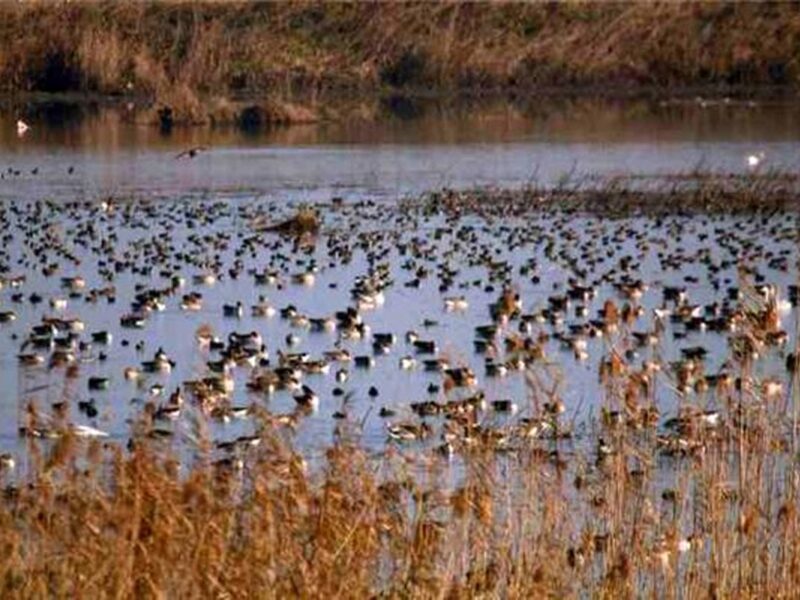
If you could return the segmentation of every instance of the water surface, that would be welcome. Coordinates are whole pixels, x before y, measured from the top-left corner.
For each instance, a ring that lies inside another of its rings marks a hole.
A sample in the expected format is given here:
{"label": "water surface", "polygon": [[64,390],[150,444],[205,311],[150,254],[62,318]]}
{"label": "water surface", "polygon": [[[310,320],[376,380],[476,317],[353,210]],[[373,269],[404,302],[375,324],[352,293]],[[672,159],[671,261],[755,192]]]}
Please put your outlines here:
{"label": "water surface", "polygon": [[[5,197],[85,196],[128,193],[158,195],[212,191],[275,195],[312,200],[338,195],[397,198],[444,186],[520,186],[531,182],[554,183],[568,176],[673,173],[698,168],[731,172],[747,171],[746,156],[763,151],[766,159],[760,168],[796,170],[799,165],[800,106],[795,103],[691,100],[685,101],[537,100],[531,97],[514,105],[486,103],[466,108],[429,102],[371,107],[360,118],[252,132],[234,128],[176,128],[168,134],[141,122],[145,118],[136,107],[37,105],[5,109],[0,116],[0,168],[19,169],[21,176],[0,182],[0,193]],[[174,160],[176,153],[198,144],[210,148],[193,160]],[[14,122],[22,116],[32,127],[26,135],[18,138]]]}
{"label": "water surface", "polygon": [[[627,102],[562,101],[524,107],[492,106],[476,112],[429,107],[411,116],[394,114],[377,121],[347,121],[252,132],[235,129],[174,129],[170,134],[131,121],[124,108],[26,109],[31,131],[19,138],[13,125],[20,113],[5,112],[0,120],[0,194],[11,228],[3,263],[9,275],[27,275],[24,288],[0,290],[0,307],[17,311],[17,322],[0,327],[0,417],[0,446],[16,449],[20,406],[33,399],[43,407],[62,400],[96,399],[101,416],[90,420],[73,410],[76,420],[99,427],[121,441],[127,438],[130,417],[147,401],[163,402],[150,388],[160,382],[168,393],[184,380],[204,375],[206,362],[219,357],[197,347],[193,334],[201,324],[210,324],[218,335],[255,330],[263,334],[273,364],[289,333],[301,336],[296,348],[318,358],[337,343],[337,333],[310,333],[276,317],[267,321],[249,316],[249,307],[264,294],[277,309],[291,304],[310,317],[327,317],[351,304],[350,287],[373,266],[370,245],[355,246],[352,262],[340,264],[326,253],[327,235],[349,230],[350,243],[377,229],[395,285],[386,291],[386,304],[363,315],[373,331],[396,333],[399,343],[370,370],[332,364],[331,374],[306,377],[322,399],[320,411],[303,419],[297,433],[302,446],[314,454],[330,443],[338,425],[332,417],[337,410],[363,425],[366,443],[377,450],[386,440],[385,421],[377,416],[381,406],[396,410],[398,419],[412,418],[408,404],[431,397],[428,385],[441,382],[441,373],[399,370],[398,358],[415,352],[402,340],[409,329],[438,342],[440,356],[474,369],[489,400],[513,399],[526,415],[529,391],[520,372],[496,380],[484,377],[484,356],[473,352],[474,326],[489,322],[488,304],[496,300],[503,281],[488,287],[486,266],[474,262],[476,249],[508,264],[527,313],[546,309],[549,297],[563,293],[573,275],[564,264],[581,246],[593,253],[606,251],[597,244],[604,235],[616,238],[602,273],[624,256],[636,257],[636,276],[649,283],[637,332],[653,328],[652,309],[662,306],[664,286],[686,285],[692,302],[704,307],[724,300],[727,287],[737,285],[736,263],[744,257],[766,282],[775,284],[784,298],[797,272],[769,265],[768,256],[791,256],[796,249],[792,226],[779,215],[761,223],[734,216],[696,220],[686,217],[657,222],[641,217],[615,222],[588,216],[567,222],[545,216],[506,223],[467,217],[454,227],[437,217],[405,221],[393,201],[443,187],[512,187],[592,176],[672,174],[697,168],[726,172],[746,172],[749,153],[764,152],[764,168],[797,169],[800,152],[796,134],[800,109],[789,104]],[[80,294],[59,312],[46,304],[50,297],[64,297],[60,276],[84,275],[88,290],[108,285],[96,271],[102,258],[94,245],[106,240],[119,256],[130,251],[143,266],[140,246],[164,244],[165,251],[190,253],[222,265],[223,274],[240,258],[244,263],[240,275],[207,287],[191,282],[202,267],[182,265],[187,282],[138,332],[120,329],[120,316],[128,312],[137,284],[146,288],[166,287],[180,261],[171,261],[166,273],[121,272],[115,279],[117,303],[90,303]],[[77,378],[66,379],[63,369],[21,368],[16,357],[31,325],[55,314],[79,318],[87,324],[84,335],[106,329],[114,334],[111,346],[89,348]],[[242,240],[253,234],[248,217],[261,212],[273,218],[288,215],[298,202],[320,202],[326,231],[310,256],[291,256],[291,245],[258,247],[252,254],[236,255]],[[546,346],[570,416],[596,415],[603,396],[597,377],[599,364],[613,343],[603,339],[588,340],[589,360],[578,360],[554,338]],[[463,294],[470,305],[466,312],[446,312],[435,276],[410,289],[402,245],[418,244],[430,253],[418,261],[433,273],[444,263],[460,272],[450,294]],[[678,361],[681,349],[702,344],[709,350],[706,373],[722,369],[728,348],[725,334],[685,332],[676,325],[658,349],[658,360]],[[610,279],[600,283],[584,317],[576,316],[571,305],[563,323],[536,326],[549,336],[596,317],[605,299],[624,301]],[[61,269],[52,277],[42,276],[32,242],[41,241],[45,223],[81,262],[44,252]],[[246,393],[249,369],[236,369],[235,405],[257,402],[276,414],[289,414],[296,406],[289,392],[267,398]],[[150,358],[161,347],[178,362],[172,374],[147,377],[138,385],[123,380],[123,370]],[[250,269],[279,268],[284,286],[256,287]],[[99,202],[106,195],[136,198],[134,213],[101,210]],[[332,373],[342,366],[352,373],[344,388],[352,395],[347,406],[330,394],[337,384]],[[212,425],[214,438],[223,439],[253,430],[247,421]],[[203,293],[203,309],[197,313],[180,310],[180,296],[193,290]],[[776,349],[767,358],[762,376],[781,376],[785,351]],[[290,285],[290,276],[315,264],[319,269],[313,287]],[[659,251],[695,258],[676,271],[659,263]],[[659,387],[666,411],[677,402],[673,383],[665,377]],[[242,319],[223,318],[223,304],[241,300],[247,308]],[[355,355],[373,353],[369,340],[339,342]],[[196,245],[196,235],[230,240],[222,250]],[[509,242],[509,226],[535,234],[518,247]],[[87,390],[90,376],[110,376],[109,391]],[[713,288],[701,258],[724,265]],[[177,152],[197,144],[209,147],[193,159],[175,159]],[[12,208],[38,198],[56,201],[51,205],[28,206],[11,216]],[[89,224],[97,228],[91,245],[79,245]],[[632,361],[653,359],[656,349],[640,349]],[[333,196],[344,197],[346,209],[334,210],[328,203]],[[180,434],[191,433],[191,419],[173,425]],[[715,243],[730,232],[736,243],[724,249]],[[538,277],[520,276],[520,268],[533,263]],[[474,241],[460,246],[460,236],[474,226]],[[393,203],[357,208],[362,199]],[[36,306],[26,301],[32,292],[46,299]],[[76,199],[88,202],[65,210],[59,207]],[[377,383],[379,397],[369,397],[366,390]],[[788,329],[797,315],[783,314]],[[502,427],[507,417],[489,415]]]}

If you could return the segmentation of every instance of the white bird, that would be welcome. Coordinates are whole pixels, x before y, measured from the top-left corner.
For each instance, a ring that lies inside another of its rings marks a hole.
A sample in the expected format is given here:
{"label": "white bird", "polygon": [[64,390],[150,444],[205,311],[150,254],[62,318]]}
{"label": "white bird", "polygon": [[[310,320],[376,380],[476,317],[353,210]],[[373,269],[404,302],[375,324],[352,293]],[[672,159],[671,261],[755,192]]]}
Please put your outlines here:
{"label": "white bird", "polygon": [[16,121],[17,132],[18,136],[22,136],[30,129],[29,125],[20,119]]}
{"label": "white bird", "polygon": [[108,433],[90,426],[85,425],[73,424],[71,427],[72,432],[76,437],[93,438],[107,437],[110,435]]}
{"label": "white bird", "polygon": [[765,158],[765,154],[762,150],[762,152],[758,152],[754,154],[749,155],[746,160],[749,168],[754,169],[758,167]]}

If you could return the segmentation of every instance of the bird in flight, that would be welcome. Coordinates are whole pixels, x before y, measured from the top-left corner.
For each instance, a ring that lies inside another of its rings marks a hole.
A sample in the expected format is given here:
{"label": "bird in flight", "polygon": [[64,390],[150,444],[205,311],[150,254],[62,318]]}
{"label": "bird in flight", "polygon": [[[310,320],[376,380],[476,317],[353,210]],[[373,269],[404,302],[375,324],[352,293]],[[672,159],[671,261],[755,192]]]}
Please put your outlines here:
{"label": "bird in flight", "polygon": [[175,156],[176,159],[187,158],[191,159],[196,157],[200,153],[208,148],[205,146],[197,146],[182,151]]}

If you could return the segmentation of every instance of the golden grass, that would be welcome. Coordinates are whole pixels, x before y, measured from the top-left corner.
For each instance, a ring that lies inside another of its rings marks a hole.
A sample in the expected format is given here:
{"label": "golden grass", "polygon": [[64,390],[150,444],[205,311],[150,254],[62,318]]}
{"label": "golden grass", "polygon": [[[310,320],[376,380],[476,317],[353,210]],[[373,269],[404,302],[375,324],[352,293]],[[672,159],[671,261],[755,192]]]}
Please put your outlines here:
{"label": "golden grass", "polygon": [[4,3],[0,9],[0,87],[6,90],[95,90],[108,93],[158,94],[172,85],[185,85],[196,94],[278,93],[288,98],[300,89],[406,87],[430,89],[498,88],[573,85],[621,85],[797,84],[800,73],[800,17],[790,3],[487,3],[483,4],[437,3],[322,4],[313,2],[261,3],[64,3]]}
{"label": "golden grass", "polygon": [[[795,86],[800,78],[800,17],[790,3],[483,3],[320,3],[312,2],[252,3],[238,2],[196,3],[168,1],[155,3],[33,2],[0,4],[0,91],[87,92],[127,95],[147,100],[153,105],[145,120],[158,123],[160,110],[169,106],[173,123],[214,124],[247,121],[251,106],[235,102],[242,97],[268,97],[269,101],[256,107],[264,123],[310,122],[327,110],[327,98],[344,93],[481,91],[513,90],[526,93],[548,87],[587,87],[619,91],[651,86],[663,88],[725,86]],[[235,110],[216,110],[219,98],[235,105]]]}

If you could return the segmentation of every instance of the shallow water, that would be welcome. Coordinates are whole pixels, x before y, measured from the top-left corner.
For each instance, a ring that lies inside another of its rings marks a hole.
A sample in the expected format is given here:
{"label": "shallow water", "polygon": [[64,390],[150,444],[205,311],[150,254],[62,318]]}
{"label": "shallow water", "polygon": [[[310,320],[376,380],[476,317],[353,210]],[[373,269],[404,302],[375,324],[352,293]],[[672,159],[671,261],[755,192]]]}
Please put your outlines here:
{"label": "shallow water", "polygon": [[[337,342],[337,334],[305,332],[277,316],[267,320],[250,317],[249,308],[263,293],[277,309],[290,304],[311,317],[327,317],[351,304],[350,289],[355,279],[369,270],[369,253],[380,251],[396,283],[386,290],[386,304],[363,314],[373,332],[394,332],[398,343],[369,370],[347,365],[351,378],[341,386],[352,394],[346,406],[333,396],[335,363],[329,375],[307,375],[303,380],[320,395],[320,410],[300,419],[296,437],[311,456],[328,446],[341,422],[331,416],[341,409],[352,423],[363,423],[365,444],[379,450],[386,440],[385,420],[378,417],[380,406],[398,411],[391,421],[410,419],[409,403],[444,396],[427,393],[429,383],[441,383],[441,373],[399,370],[398,358],[415,352],[402,339],[411,328],[438,343],[440,356],[474,369],[488,400],[511,398],[520,407],[518,416],[487,413],[485,421],[500,424],[531,413],[528,387],[521,372],[495,379],[484,376],[484,356],[473,352],[474,326],[490,322],[488,304],[496,300],[503,282],[497,280],[489,292],[486,266],[475,262],[480,254],[508,263],[526,314],[546,308],[549,296],[563,294],[571,274],[566,259],[580,259],[580,249],[599,255],[610,252],[591,281],[629,254],[639,266],[630,274],[650,284],[641,301],[644,313],[632,329],[651,330],[653,309],[661,305],[664,285],[687,285],[690,302],[704,305],[724,300],[726,287],[737,285],[736,262],[743,259],[786,297],[787,286],[795,282],[796,221],[779,214],[763,222],[741,217],[604,220],[595,216],[570,219],[544,214],[506,223],[465,216],[455,227],[438,216],[409,218],[394,204],[358,205],[361,199],[394,200],[444,186],[519,186],[534,180],[553,184],[564,176],[673,173],[701,166],[712,170],[745,171],[747,154],[763,150],[769,166],[795,169],[800,153],[795,136],[798,110],[784,105],[697,106],[643,103],[556,106],[531,116],[515,108],[471,115],[443,112],[377,123],[318,125],[254,134],[235,131],[178,130],[165,137],[153,128],[126,124],[116,109],[82,112],[76,123],[29,119],[32,129],[20,139],[13,130],[14,114],[0,120],[0,164],[23,172],[0,181],[7,232],[5,264],[9,275],[27,275],[24,287],[0,289],[0,308],[17,312],[16,322],[0,325],[0,380],[4,381],[0,411],[0,447],[22,450],[17,432],[22,404],[33,399],[43,409],[68,397],[73,421],[97,426],[119,440],[127,439],[130,418],[147,400],[164,401],[150,393],[150,385],[163,382],[166,395],[185,380],[203,375],[205,362],[219,357],[198,348],[193,335],[201,324],[209,324],[223,340],[231,332],[260,331],[274,363],[288,333],[301,336],[295,349],[319,358]],[[223,274],[233,265],[242,240],[253,234],[249,217],[262,213],[278,219],[299,202],[319,202],[325,228],[311,256],[289,256],[291,244],[245,252],[239,279],[224,277],[213,286],[195,285],[190,278],[204,269],[166,259],[170,274],[178,267],[188,282],[167,300],[165,311],[151,313],[142,331],[120,329],[120,316],[128,312],[136,283],[163,289],[170,280],[156,263],[151,274],[122,272],[114,278],[116,304],[87,302],[83,293],[59,312],[47,306],[49,297],[65,297],[59,278],[82,274],[88,290],[108,285],[97,272],[98,260],[130,253],[139,268],[153,262],[141,249],[169,243],[168,256],[179,251],[221,262]],[[65,379],[64,368],[19,367],[17,355],[31,325],[57,313],[84,321],[85,334],[106,329],[114,334],[111,346],[86,349],[77,379]],[[553,338],[546,345],[551,374],[566,405],[568,417],[583,420],[597,413],[604,392],[598,382],[598,363],[618,338],[588,339],[588,360],[578,361]],[[684,333],[680,325],[669,328],[658,349],[640,349],[632,360],[638,364],[658,353],[663,361],[678,360],[681,348],[702,345],[709,350],[705,373],[717,373],[728,351],[724,334]],[[233,404],[257,403],[278,414],[292,413],[296,405],[288,391],[267,397],[246,393],[249,368],[236,368]],[[178,362],[172,374],[148,376],[140,387],[122,378],[123,369],[151,358],[159,346]],[[568,325],[594,319],[606,298],[625,302],[607,281],[598,283],[586,317],[575,317],[572,304],[562,325],[536,324],[532,333],[563,331]],[[371,230],[383,234],[374,247],[354,245],[352,261],[345,265],[329,257],[325,247],[332,232],[352,242]],[[44,254],[61,269],[45,278],[30,247],[48,233],[80,260],[79,266],[49,250]],[[433,273],[417,289],[403,286],[412,276],[401,267],[410,256],[399,251],[405,243],[422,249],[415,261]],[[222,441],[253,430],[249,420],[209,424],[214,438]],[[784,351],[775,348],[761,364],[759,375],[783,377]],[[279,268],[282,286],[257,287],[248,269]],[[675,407],[674,383],[664,375],[656,390],[664,415]],[[450,292],[441,294],[435,272],[444,263],[460,270]],[[291,285],[289,275],[305,270],[313,258],[319,268],[314,286]],[[180,311],[180,296],[194,289],[205,296],[201,312]],[[128,214],[124,203],[107,212],[98,203],[104,194],[136,197]],[[707,253],[713,263],[730,262],[716,275],[721,287],[714,291],[700,259]],[[228,247],[215,251],[193,242],[192,235],[228,236]],[[187,410],[173,426],[180,440],[194,432],[193,410]],[[464,295],[470,307],[464,312],[446,312],[441,296]],[[174,160],[176,151],[197,143],[211,146],[194,160]],[[95,398],[101,415],[89,420],[76,409],[77,400]],[[691,258],[679,270],[662,267],[658,252]],[[112,378],[109,391],[88,391],[86,379],[97,374]],[[224,318],[222,305],[241,300],[246,308],[242,319]],[[373,354],[370,340],[341,342],[356,355]],[[786,270],[768,266],[767,254],[788,257]],[[519,275],[519,267],[532,261],[539,279]],[[107,239],[114,250],[101,257],[92,249]],[[784,325],[792,332],[796,309],[783,314]],[[329,206],[331,196],[345,197],[344,209]],[[26,298],[36,291],[45,301],[33,307]],[[42,198],[55,200],[52,206],[22,202]],[[86,199],[89,203],[64,209],[64,202]],[[733,235],[729,249],[717,244],[726,235]],[[710,396],[696,399],[700,407],[713,402]],[[377,399],[366,394],[372,384],[379,390]],[[23,303],[12,302],[12,294],[23,292]],[[108,360],[95,360],[102,350]]]}
{"label": "shallow water", "polygon": [[[732,172],[747,171],[746,156],[763,151],[766,160],[759,168],[795,170],[800,166],[800,107],[796,103],[768,101],[648,100],[635,101],[527,99],[514,105],[487,103],[466,108],[429,102],[389,102],[364,110],[368,117],[249,133],[235,128],[183,128],[164,134],[155,127],[136,123],[143,118],[137,108],[50,104],[9,107],[0,112],[0,169],[19,169],[22,175],[0,182],[1,197],[92,197],[103,193],[161,195],[213,192],[254,193],[323,201],[334,195],[398,198],[445,186],[520,186],[531,182],[552,183],[585,175],[668,174],[699,168]],[[179,150],[198,145],[210,147],[193,160],[172,160]],[[32,126],[23,138],[17,136],[14,123],[21,116]]]}

